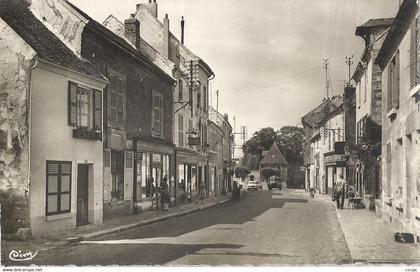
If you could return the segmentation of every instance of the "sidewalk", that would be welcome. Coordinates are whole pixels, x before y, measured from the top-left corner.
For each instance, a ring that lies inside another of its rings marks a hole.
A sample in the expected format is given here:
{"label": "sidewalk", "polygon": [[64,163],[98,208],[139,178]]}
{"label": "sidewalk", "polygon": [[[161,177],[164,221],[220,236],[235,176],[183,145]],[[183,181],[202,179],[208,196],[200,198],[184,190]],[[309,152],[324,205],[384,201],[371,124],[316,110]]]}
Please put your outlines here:
{"label": "sidewalk", "polygon": [[[346,240],[352,258],[355,263],[361,262],[365,263],[388,264],[392,263],[399,264],[420,264],[420,246],[417,244],[404,244],[394,241],[394,233],[398,231],[392,229],[390,225],[380,219],[372,212],[366,209],[336,209],[337,216],[340,223],[341,228]],[[315,194],[314,200],[327,202],[334,206],[336,205],[329,195],[325,195]],[[305,195],[309,198],[309,193],[302,190],[294,193]],[[347,205],[345,201],[345,206]]]}
{"label": "sidewalk", "polygon": [[[152,211],[139,214],[120,217],[104,221],[103,224],[97,226],[89,225],[81,226],[73,230],[49,234],[48,239],[36,238],[26,241],[21,241],[1,240],[1,256],[3,261],[6,258],[11,250],[33,251],[31,252],[49,250],[54,248],[78,242],[82,240],[91,239],[112,233],[120,232],[148,224],[169,219],[170,218],[181,216],[198,211],[227,203],[231,198],[231,194],[229,193],[223,196],[214,197],[206,199],[203,204],[197,202],[181,205],[171,208],[167,212],[159,211]],[[241,192],[241,197],[243,197],[246,193]]]}

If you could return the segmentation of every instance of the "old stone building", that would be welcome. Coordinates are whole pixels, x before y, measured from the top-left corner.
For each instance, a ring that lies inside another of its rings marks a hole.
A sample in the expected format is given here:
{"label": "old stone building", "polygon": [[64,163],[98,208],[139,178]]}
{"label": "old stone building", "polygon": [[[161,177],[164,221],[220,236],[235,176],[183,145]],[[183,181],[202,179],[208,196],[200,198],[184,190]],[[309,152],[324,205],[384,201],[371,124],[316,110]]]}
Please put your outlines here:
{"label": "old stone building", "polygon": [[384,220],[400,229],[409,230],[417,236],[419,242],[420,230],[420,139],[420,91],[420,63],[419,59],[420,53],[420,23],[418,3],[414,0],[404,0],[401,5],[387,36],[382,45],[375,62],[382,69],[382,181],[381,200],[377,202],[376,212]]}
{"label": "old stone building", "polygon": [[372,19],[360,26],[356,27],[356,34],[364,39],[365,45],[365,49],[352,77],[356,84],[356,147],[354,153],[355,158],[354,162],[356,171],[355,176],[356,189],[364,199],[365,206],[373,210],[375,206],[375,199],[378,199],[380,194],[380,157],[382,114],[382,72],[379,67],[374,61],[385,38],[388,30],[393,21],[392,17],[383,19]]}
{"label": "old stone building", "polygon": [[209,81],[215,77],[214,73],[207,63],[196,55],[184,45],[184,28],[185,22],[183,18],[180,24],[181,30],[181,40],[177,39],[169,30],[169,18],[167,14],[161,23],[158,19],[158,5],[155,0],[148,3],[138,4],[134,15],[141,23],[140,36],[161,54],[166,57],[175,64],[174,75],[177,79],[174,95],[174,143],[176,147],[176,182],[181,187],[177,188],[179,200],[185,199],[186,194],[191,194],[193,198],[198,194],[199,184],[204,183],[206,188],[210,188],[210,172],[208,163],[209,149],[208,138],[209,102]]}
{"label": "old stone building", "polygon": [[173,136],[172,124],[173,86],[175,82],[171,75],[149,59],[140,46],[140,24],[135,18],[130,18],[124,21],[125,39],[119,36],[72,5],[72,7],[89,21],[83,29],[81,54],[95,65],[110,81],[110,85],[105,89],[104,110],[104,130],[106,134],[104,145],[104,219],[131,213],[134,209],[142,211],[158,207],[157,189],[166,177],[172,195],[174,195],[174,170],[171,166],[174,159]]}
{"label": "old stone building", "polygon": [[[103,170],[102,141],[103,137],[102,118],[102,92],[108,82],[97,69],[78,55],[80,47],[79,40],[73,38],[78,35],[85,21],[75,14],[63,12],[53,22],[49,20],[49,9],[44,10],[39,2],[33,1],[32,6],[13,1],[2,1],[0,9],[0,40],[1,86],[0,90],[2,98],[0,104],[1,119],[0,178],[2,195],[2,232],[14,232],[20,228],[30,227],[33,235],[42,236],[51,232],[74,228],[79,224],[100,224],[102,220],[102,176]],[[72,33],[62,26],[73,24]],[[41,23],[40,14],[44,15]],[[58,37],[57,33],[65,34]],[[53,31],[55,25],[57,32]]]}

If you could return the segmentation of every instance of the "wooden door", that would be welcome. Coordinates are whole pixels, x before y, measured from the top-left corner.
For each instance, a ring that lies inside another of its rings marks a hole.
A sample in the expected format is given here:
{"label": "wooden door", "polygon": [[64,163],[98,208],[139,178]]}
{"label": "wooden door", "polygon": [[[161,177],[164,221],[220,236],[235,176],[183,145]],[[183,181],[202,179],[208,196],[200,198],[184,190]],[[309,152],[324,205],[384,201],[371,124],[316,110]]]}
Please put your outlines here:
{"label": "wooden door", "polygon": [[78,226],[81,225],[88,224],[88,183],[89,185],[88,178],[88,172],[89,166],[86,164],[78,164],[77,185],[77,206],[76,223]]}

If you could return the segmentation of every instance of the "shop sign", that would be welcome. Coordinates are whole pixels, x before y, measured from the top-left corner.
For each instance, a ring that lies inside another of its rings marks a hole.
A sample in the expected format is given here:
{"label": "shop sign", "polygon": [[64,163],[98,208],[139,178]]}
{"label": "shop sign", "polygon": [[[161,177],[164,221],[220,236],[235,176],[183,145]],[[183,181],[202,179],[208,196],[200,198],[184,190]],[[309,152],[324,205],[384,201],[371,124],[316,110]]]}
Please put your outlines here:
{"label": "shop sign", "polygon": [[189,137],[188,140],[188,145],[193,146],[197,146],[201,145],[200,137]]}
{"label": "shop sign", "polygon": [[325,157],[325,163],[328,164],[333,164],[339,162],[345,162],[346,160],[346,159],[345,155],[337,154],[333,154],[335,155],[330,155]]}

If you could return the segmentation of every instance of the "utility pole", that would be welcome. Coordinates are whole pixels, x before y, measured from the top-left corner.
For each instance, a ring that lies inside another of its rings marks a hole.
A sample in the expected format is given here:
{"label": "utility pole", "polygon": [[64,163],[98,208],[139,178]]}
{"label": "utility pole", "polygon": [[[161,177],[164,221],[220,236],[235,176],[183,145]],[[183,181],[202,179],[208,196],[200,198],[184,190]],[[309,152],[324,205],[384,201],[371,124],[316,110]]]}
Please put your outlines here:
{"label": "utility pole", "polygon": [[216,93],[216,110],[218,113],[218,108],[219,94],[219,90],[217,90]]}
{"label": "utility pole", "polygon": [[347,57],[345,57],[346,61],[346,63],[348,66],[348,74],[349,78],[348,85],[346,86],[350,87],[351,85],[351,76],[350,72],[351,66],[353,63],[353,55],[350,57],[345,56]]}
{"label": "utility pole", "polygon": [[326,97],[328,100],[329,96],[329,88],[328,71],[329,59],[323,59],[323,62],[325,71],[326,87]]}

